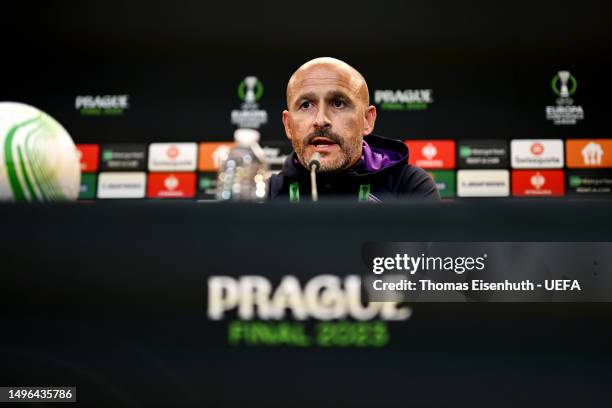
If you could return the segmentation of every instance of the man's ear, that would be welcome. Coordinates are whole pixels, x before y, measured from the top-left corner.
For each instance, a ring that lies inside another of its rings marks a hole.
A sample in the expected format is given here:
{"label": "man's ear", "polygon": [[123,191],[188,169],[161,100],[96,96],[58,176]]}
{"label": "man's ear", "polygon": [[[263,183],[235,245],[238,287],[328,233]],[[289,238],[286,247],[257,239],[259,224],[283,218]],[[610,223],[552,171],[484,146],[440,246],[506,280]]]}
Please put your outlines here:
{"label": "man's ear", "polygon": [[292,138],[292,136],[291,129],[289,123],[289,116],[288,118],[289,112],[285,109],[282,113],[282,120],[286,135],[289,140],[293,139]]}
{"label": "man's ear", "polygon": [[376,106],[371,105],[366,108],[364,116],[364,123],[363,136],[369,135],[374,131],[375,123],[377,115]]}

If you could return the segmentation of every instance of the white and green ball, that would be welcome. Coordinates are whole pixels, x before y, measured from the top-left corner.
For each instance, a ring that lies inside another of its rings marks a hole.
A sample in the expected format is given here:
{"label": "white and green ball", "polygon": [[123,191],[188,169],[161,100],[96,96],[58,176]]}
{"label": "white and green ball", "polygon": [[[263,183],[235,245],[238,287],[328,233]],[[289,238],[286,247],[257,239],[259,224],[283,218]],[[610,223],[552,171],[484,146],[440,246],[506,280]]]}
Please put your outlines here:
{"label": "white and green ball", "polygon": [[52,201],[77,199],[80,188],[80,165],[76,148],[69,134],[57,121],[43,112],[29,105],[11,102],[0,102],[0,201]]}

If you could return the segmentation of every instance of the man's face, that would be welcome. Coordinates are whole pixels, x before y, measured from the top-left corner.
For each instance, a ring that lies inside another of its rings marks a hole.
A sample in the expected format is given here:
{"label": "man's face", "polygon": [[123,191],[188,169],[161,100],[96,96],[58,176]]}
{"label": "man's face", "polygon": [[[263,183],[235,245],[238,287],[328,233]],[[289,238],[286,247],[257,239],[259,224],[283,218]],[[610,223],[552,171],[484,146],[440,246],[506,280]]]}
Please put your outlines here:
{"label": "man's face", "polygon": [[288,110],[283,112],[283,122],[287,136],[290,140],[300,162],[306,167],[315,151],[321,154],[321,167],[319,171],[326,172],[342,171],[354,165],[361,156],[363,136],[372,132],[376,113],[375,108],[367,105],[367,91],[360,75],[354,73],[347,69],[329,64],[319,64],[297,72],[288,85]]}

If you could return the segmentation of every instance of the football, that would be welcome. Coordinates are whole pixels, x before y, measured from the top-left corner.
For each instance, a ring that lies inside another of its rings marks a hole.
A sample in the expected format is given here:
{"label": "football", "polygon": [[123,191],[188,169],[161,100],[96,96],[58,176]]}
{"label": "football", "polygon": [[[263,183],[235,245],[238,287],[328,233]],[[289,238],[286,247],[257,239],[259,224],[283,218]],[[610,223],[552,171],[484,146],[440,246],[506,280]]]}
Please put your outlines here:
{"label": "football", "polygon": [[52,117],[36,108],[25,104],[12,102],[0,102],[0,200],[5,201],[30,202],[77,200],[80,188],[80,163],[76,148],[68,132]]}

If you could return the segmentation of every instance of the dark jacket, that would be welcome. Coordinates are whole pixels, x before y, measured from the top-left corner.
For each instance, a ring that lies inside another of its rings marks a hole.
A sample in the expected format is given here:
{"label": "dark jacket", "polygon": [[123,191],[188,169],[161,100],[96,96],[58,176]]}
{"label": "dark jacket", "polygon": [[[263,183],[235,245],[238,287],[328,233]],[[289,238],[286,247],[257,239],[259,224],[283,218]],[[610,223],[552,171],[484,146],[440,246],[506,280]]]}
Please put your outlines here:
{"label": "dark jacket", "polygon": [[[430,176],[423,169],[408,164],[409,151],[404,143],[374,135],[364,137],[363,153],[359,161],[349,170],[337,173],[317,173],[317,188],[320,200],[330,197],[343,197],[363,201],[388,201],[394,199],[414,199],[439,200],[439,194],[436,185]],[[311,188],[310,175],[306,168],[298,162],[295,152],[284,161],[283,170],[270,178],[269,200],[279,200],[296,201],[296,189],[300,199],[310,201]]]}

